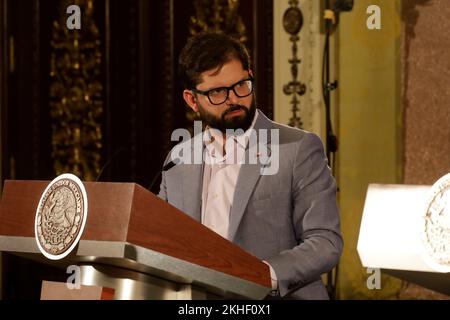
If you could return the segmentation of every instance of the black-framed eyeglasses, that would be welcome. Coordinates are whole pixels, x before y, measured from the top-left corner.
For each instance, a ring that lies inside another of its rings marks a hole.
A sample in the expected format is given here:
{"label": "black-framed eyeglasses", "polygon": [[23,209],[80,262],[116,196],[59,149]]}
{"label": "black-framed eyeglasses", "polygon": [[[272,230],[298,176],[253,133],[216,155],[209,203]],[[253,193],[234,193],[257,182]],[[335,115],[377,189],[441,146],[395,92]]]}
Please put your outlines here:
{"label": "black-framed eyeglasses", "polygon": [[253,92],[254,86],[254,79],[250,77],[250,78],[240,81],[229,87],[223,87],[215,88],[205,91],[195,89],[191,89],[193,92],[207,96],[211,104],[215,105],[219,105],[224,103],[228,98],[230,89],[232,90],[236,96],[241,98],[249,96]]}

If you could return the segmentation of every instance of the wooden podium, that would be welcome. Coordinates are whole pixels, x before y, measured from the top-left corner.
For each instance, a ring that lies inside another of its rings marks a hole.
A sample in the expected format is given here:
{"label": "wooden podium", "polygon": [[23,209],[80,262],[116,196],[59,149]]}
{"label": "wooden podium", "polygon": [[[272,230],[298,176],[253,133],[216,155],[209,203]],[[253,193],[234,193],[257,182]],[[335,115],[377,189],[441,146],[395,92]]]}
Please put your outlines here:
{"label": "wooden podium", "polygon": [[55,261],[46,258],[39,252],[34,233],[34,223],[36,210],[41,196],[49,181],[28,181],[10,180],[5,182],[0,207],[0,251],[7,252],[47,264],[63,268],[73,265],[79,266],[81,273],[81,284],[95,286],[113,288],[115,292],[114,299],[216,299],[231,298],[262,299],[271,291],[271,283],[268,265],[217,234],[137,184],[129,183],[112,183],[88,182],[84,183],[88,198],[88,213],[86,225],[77,248],[64,259]]}

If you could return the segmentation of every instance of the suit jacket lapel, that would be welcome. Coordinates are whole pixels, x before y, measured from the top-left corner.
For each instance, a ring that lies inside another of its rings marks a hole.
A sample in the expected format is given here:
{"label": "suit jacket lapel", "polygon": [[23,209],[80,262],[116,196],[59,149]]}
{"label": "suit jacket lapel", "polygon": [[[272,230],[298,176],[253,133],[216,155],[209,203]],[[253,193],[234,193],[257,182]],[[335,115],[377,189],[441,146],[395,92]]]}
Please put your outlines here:
{"label": "suit jacket lapel", "polygon": [[182,176],[182,185],[183,207],[183,211],[199,222],[201,222],[201,210],[202,194],[202,190],[203,164],[194,164],[192,165],[184,165],[184,168]]}
{"label": "suit jacket lapel", "polygon": [[[233,241],[252,193],[260,177],[263,164],[258,157],[258,160],[256,164],[250,164],[248,163],[242,164],[240,170],[234,194],[233,203],[230,213],[230,218],[228,234],[228,240]],[[259,133],[259,129],[270,129],[272,126],[270,122],[260,111],[253,129],[256,131],[257,140],[256,142],[260,141]],[[246,148],[245,159],[249,159],[250,147],[250,141]],[[270,156],[270,131],[267,135],[267,147],[269,148],[268,153]]]}
{"label": "suit jacket lapel", "polygon": [[[203,140],[203,133],[197,135],[192,139],[191,152],[191,160],[195,159],[200,161],[200,164],[188,164],[184,165],[182,177],[182,192],[181,196],[183,197],[183,211],[199,222],[201,222],[202,191],[203,181],[203,174],[204,164],[202,160],[203,158],[204,147]],[[196,148],[200,150],[201,154],[194,157],[194,152],[199,152]]]}
{"label": "suit jacket lapel", "polygon": [[244,213],[253,190],[260,176],[260,164],[243,164],[241,167],[235,189],[232,208],[231,208],[229,225],[228,234],[228,239],[232,242]]}

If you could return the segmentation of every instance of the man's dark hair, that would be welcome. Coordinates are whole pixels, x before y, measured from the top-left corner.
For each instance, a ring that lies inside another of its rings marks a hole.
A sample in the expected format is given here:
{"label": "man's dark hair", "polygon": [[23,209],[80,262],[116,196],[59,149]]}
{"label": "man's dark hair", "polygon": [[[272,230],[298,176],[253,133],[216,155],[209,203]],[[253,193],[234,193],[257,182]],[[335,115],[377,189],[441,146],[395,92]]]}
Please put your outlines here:
{"label": "man's dark hair", "polygon": [[179,57],[179,74],[183,86],[187,89],[193,89],[200,81],[201,73],[213,69],[219,69],[228,62],[233,59],[239,60],[242,64],[244,70],[250,70],[250,57],[245,46],[237,40],[227,35],[219,33],[201,33],[189,39],[182,51]]}

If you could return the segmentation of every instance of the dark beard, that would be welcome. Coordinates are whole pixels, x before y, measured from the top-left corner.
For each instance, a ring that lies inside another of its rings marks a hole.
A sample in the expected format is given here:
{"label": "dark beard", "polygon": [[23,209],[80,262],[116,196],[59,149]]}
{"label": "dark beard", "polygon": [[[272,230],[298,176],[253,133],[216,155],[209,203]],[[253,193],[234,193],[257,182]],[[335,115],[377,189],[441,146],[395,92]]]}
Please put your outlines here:
{"label": "dark beard", "polygon": [[[223,113],[220,118],[219,118],[208,112],[201,106],[199,106],[199,112],[201,120],[207,125],[212,128],[219,130],[224,133],[228,130],[234,130],[241,129],[245,132],[249,129],[251,125],[256,112],[256,104],[254,98],[249,109],[244,106],[236,104],[231,106],[225,111]],[[242,110],[245,114],[243,116],[239,116],[233,117],[226,119],[225,117],[230,113],[238,110]]]}

